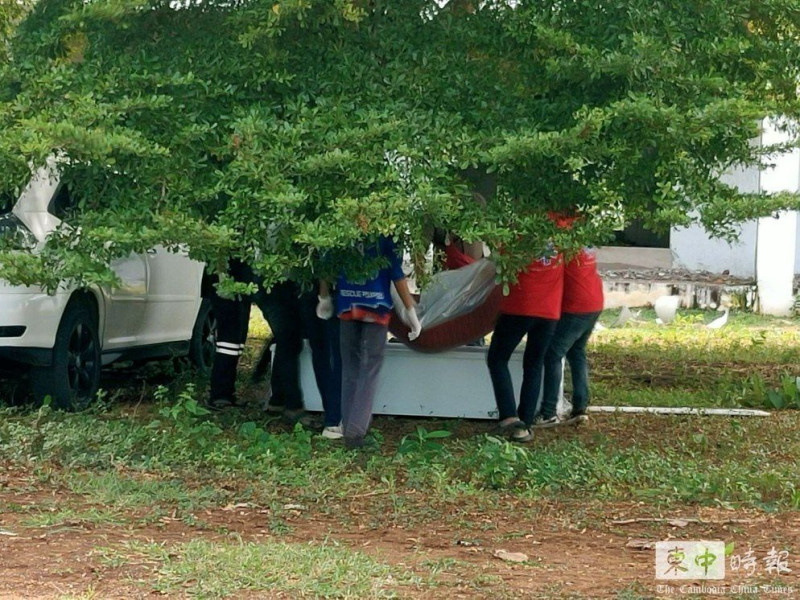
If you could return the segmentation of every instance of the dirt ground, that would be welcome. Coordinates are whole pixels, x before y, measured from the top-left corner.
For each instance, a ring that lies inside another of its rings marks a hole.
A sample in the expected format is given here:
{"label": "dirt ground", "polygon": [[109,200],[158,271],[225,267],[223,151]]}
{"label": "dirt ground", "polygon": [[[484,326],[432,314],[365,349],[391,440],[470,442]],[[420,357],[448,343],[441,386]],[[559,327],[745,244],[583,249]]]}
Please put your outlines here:
{"label": "dirt ground", "polygon": [[[335,541],[371,555],[382,562],[421,572],[433,560],[460,566],[440,574],[438,587],[399,590],[401,596],[420,598],[449,597],[616,598],[627,589],[645,597],[660,595],[654,575],[654,551],[636,540],[701,539],[735,540],[737,548],[751,547],[760,558],[773,547],[800,550],[800,516],[702,508],[656,516],[640,504],[602,504],[585,507],[544,501],[526,502],[511,498],[493,510],[473,514],[443,514],[434,524],[372,527],[365,516],[378,497],[365,494],[342,503],[336,518],[307,509],[289,511],[287,532],[276,534],[269,530],[269,510],[259,506],[239,505],[194,513],[208,526],[199,529],[186,525],[181,519],[167,517],[149,524],[102,525],[78,521],[47,527],[24,527],[25,508],[56,500],[61,507],[81,507],[85,500],[62,489],[44,489],[24,472],[6,467],[0,473],[0,599],[53,598],[90,593],[92,598],[138,598],[157,594],[148,583],[158,565],[146,562],[115,565],[103,560],[98,548],[123,548],[132,541],[178,544],[197,538],[220,541],[238,535],[245,541],[267,543],[272,539],[284,542]],[[775,577],[762,577],[759,582],[770,581],[795,591],[782,597],[800,597],[800,562],[789,554],[790,573]],[[500,550],[527,554],[528,561],[520,565],[494,556]],[[267,592],[243,592],[236,597],[249,598],[287,597]],[[729,571],[725,584],[757,582]],[[476,573],[484,575],[485,584],[475,585]]]}

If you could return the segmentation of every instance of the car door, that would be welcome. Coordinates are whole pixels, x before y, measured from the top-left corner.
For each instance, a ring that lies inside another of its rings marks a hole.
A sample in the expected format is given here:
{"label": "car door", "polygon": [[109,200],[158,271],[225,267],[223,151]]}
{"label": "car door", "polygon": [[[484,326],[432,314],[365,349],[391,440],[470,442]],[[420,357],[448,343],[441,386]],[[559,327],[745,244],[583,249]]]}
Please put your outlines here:
{"label": "car door", "polygon": [[115,260],[111,266],[120,279],[120,285],[105,291],[106,302],[103,350],[106,351],[137,346],[143,344],[143,330],[146,314],[148,267],[146,259],[143,255],[132,253],[126,257]]}
{"label": "car door", "polygon": [[204,267],[202,263],[192,260],[183,252],[170,252],[166,248],[159,246],[146,253],[148,268],[148,290],[144,337],[152,344],[177,341],[185,341],[191,338],[201,299],[201,281]]}

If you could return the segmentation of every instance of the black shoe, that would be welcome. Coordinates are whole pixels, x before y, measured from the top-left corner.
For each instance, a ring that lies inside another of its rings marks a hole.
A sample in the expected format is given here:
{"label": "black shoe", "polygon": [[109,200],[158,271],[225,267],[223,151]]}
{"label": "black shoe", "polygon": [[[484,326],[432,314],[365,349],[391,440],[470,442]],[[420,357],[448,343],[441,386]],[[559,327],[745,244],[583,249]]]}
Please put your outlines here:
{"label": "black shoe", "polygon": [[570,416],[565,422],[566,424],[579,425],[588,422],[589,418],[586,409],[583,410],[573,411]]}
{"label": "black shoe", "polygon": [[360,438],[344,437],[344,445],[347,450],[362,450],[366,451],[373,450],[377,450],[379,446],[378,442],[372,437],[368,438],[358,437]]}
{"label": "black shoe", "polygon": [[310,414],[303,409],[291,410],[287,409],[283,411],[282,416],[283,420],[289,425],[293,426],[298,423],[307,429],[320,429],[322,426],[322,422],[318,416]]}
{"label": "black shoe", "polygon": [[227,397],[210,399],[206,404],[208,409],[214,411],[220,411],[232,408],[243,408],[244,405],[235,397]]}
{"label": "black shoe", "polygon": [[355,438],[349,437],[345,437],[344,442],[345,448],[351,450],[363,448],[365,445],[365,440],[363,437]]}
{"label": "black shoe", "polygon": [[274,414],[282,414],[285,410],[285,406],[281,401],[270,398],[266,404],[266,412]]}

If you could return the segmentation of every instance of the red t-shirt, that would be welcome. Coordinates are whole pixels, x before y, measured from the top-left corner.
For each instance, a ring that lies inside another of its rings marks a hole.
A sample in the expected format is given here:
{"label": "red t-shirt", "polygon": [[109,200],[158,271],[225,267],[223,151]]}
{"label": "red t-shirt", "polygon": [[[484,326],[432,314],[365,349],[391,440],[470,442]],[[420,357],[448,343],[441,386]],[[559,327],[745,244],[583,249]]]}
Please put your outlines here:
{"label": "red t-shirt", "polygon": [[454,270],[473,263],[475,259],[461,251],[452,243],[445,246],[445,253],[446,257],[445,262],[445,270]]}
{"label": "red t-shirt", "polygon": [[564,267],[562,254],[550,258],[540,259],[532,262],[518,277],[518,283],[510,288],[510,293],[501,300],[500,312],[506,314],[537,317],[549,319],[559,319],[561,314],[562,297],[564,280]]}
{"label": "red t-shirt", "polygon": [[562,312],[574,314],[591,313],[601,311],[604,305],[603,282],[597,271],[596,264],[596,250],[584,248],[581,253],[567,263],[564,270],[564,278]]}

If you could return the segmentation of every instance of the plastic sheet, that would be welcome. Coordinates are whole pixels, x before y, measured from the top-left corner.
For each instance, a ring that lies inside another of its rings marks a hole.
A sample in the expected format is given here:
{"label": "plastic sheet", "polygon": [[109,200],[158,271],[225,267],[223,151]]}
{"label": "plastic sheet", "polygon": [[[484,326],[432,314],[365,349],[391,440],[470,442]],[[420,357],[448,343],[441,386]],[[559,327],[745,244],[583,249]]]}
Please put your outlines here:
{"label": "plastic sheet", "polygon": [[[418,301],[417,311],[422,327],[422,335],[411,343],[407,338],[408,329],[400,320],[396,311],[389,328],[393,334],[413,349],[428,352],[442,351],[466,344],[492,331],[498,313],[500,300],[502,296],[500,288],[495,283],[496,268],[493,262],[486,259],[482,259],[456,270],[444,271],[434,275],[432,282],[424,289]],[[400,306],[400,300],[396,297],[395,305]]]}
{"label": "plastic sheet", "polygon": [[432,281],[421,293],[417,311],[423,328],[431,328],[471,312],[483,303],[496,286],[495,282],[496,270],[494,263],[486,259],[481,259],[455,270],[443,271],[435,275]]}

